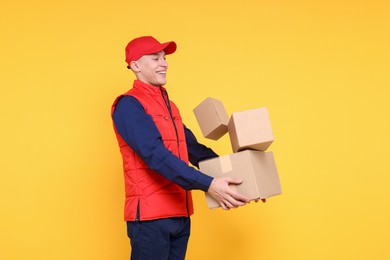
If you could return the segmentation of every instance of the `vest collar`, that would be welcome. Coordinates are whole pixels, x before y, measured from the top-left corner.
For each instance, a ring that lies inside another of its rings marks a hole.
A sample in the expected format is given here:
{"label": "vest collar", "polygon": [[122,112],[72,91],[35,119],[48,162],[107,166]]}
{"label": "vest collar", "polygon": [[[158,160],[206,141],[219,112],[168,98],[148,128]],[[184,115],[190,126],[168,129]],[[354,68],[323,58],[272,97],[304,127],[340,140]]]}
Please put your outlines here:
{"label": "vest collar", "polygon": [[134,80],[133,87],[134,88],[139,90],[146,94],[151,95],[161,95],[161,88],[164,92],[165,90],[165,88],[161,86],[157,87],[146,83],[139,80]]}

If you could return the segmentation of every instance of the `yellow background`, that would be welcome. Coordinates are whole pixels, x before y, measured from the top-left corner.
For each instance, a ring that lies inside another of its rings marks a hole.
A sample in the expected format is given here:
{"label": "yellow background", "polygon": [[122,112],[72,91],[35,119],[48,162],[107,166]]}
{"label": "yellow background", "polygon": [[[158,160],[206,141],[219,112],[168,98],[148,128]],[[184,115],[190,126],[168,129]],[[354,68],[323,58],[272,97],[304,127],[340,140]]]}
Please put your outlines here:
{"label": "yellow background", "polygon": [[384,0],[253,1],[137,1],[15,0],[2,3],[0,14],[1,37],[0,48],[0,109],[1,113],[0,158],[0,260],[128,259],[130,249],[123,219],[124,192],[121,161],[111,123],[110,107],[115,97],[129,89],[134,78],[124,64],[124,47],[130,39],[143,35],[153,35],[161,41],[176,40],[178,51],[169,58],[168,89],[171,97],[179,106],[186,124],[194,131],[200,141],[212,147],[221,155],[231,153],[228,135],[215,142],[202,137],[192,109],[208,96],[222,100],[229,113],[260,107],[268,108],[276,140],[269,150],[274,152],[283,188],[283,195],[270,198],[265,205],[260,203],[229,211],[207,209],[203,192],[194,191],[196,213],[192,219],[192,233],[186,259],[390,259],[390,212],[389,139],[390,85],[390,3]]}

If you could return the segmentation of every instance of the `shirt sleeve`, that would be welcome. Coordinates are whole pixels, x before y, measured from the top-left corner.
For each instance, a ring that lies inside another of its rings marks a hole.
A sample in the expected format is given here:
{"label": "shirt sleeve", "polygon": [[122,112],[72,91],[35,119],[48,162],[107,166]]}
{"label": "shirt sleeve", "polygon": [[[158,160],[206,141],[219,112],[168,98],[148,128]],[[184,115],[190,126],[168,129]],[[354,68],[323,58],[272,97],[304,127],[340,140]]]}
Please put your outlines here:
{"label": "shirt sleeve", "polygon": [[168,150],[163,143],[162,138],[151,116],[145,113],[144,109],[137,99],[130,96],[123,96],[117,103],[112,117],[114,122],[115,128],[123,139],[138,156],[153,170],[187,190],[197,189],[207,191],[213,179],[213,178],[191,167]]}
{"label": "shirt sleeve", "polygon": [[189,158],[190,163],[198,168],[199,168],[199,162],[212,158],[217,157],[219,156],[210,148],[198,142],[195,136],[190,129],[189,129],[184,125],[186,140]]}

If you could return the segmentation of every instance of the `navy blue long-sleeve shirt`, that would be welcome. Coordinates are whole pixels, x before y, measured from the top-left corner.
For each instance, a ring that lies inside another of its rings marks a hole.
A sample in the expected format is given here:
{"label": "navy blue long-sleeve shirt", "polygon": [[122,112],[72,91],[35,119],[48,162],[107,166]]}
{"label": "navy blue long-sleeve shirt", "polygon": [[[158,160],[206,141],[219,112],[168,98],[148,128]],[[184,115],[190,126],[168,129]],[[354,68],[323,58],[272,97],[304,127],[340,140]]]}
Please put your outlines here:
{"label": "navy blue long-sleeve shirt", "polygon": [[[128,96],[124,96],[117,102],[115,110],[113,114],[113,121],[118,132],[123,139],[134,151],[149,167],[163,176],[177,184],[186,190],[201,189],[199,190],[207,191],[213,179],[213,178],[200,172],[187,164],[172,153],[166,148],[162,140],[160,133],[151,116],[145,113],[143,106],[134,97]],[[200,161],[218,156],[214,151],[198,142],[192,132],[184,125],[189,161],[197,168]]]}

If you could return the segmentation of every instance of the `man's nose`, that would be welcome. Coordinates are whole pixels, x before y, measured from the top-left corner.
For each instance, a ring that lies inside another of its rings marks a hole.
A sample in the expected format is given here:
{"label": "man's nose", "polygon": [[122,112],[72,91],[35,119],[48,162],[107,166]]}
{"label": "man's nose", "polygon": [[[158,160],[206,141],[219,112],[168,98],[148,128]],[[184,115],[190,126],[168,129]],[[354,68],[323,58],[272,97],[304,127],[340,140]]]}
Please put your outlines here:
{"label": "man's nose", "polygon": [[168,67],[168,64],[166,60],[164,59],[162,59],[161,64],[161,66],[166,67]]}

